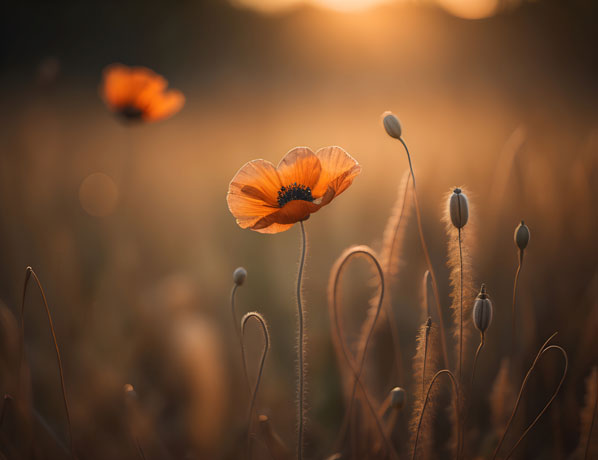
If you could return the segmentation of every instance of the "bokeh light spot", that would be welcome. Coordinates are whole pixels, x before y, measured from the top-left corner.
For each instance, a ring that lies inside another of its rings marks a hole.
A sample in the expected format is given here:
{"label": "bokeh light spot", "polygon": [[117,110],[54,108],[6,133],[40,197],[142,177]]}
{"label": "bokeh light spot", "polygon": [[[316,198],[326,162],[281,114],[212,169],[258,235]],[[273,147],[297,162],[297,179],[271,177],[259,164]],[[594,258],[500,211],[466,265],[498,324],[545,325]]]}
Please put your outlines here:
{"label": "bokeh light spot", "polygon": [[81,205],[86,212],[91,215],[97,217],[104,217],[112,214],[117,205],[119,192],[118,187],[112,178],[103,173],[98,172],[90,175],[84,179],[79,188],[79,198]]}

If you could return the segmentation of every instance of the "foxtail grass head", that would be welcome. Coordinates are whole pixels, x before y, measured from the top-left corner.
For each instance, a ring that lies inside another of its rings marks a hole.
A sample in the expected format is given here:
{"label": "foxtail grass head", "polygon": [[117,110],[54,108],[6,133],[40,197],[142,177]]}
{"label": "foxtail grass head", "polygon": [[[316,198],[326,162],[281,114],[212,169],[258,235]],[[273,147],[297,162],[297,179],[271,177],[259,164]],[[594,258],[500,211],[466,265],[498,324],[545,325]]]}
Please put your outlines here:
{"label": "foxtail grass head", "polygon": [[234,270],[233,275],[233,281],[236,286],[240,286],[244,283],[247,276],[247,270],[243,267],[239,267]]}
{"label": "foxtail grass head", "polygon": [[466,196],[460,188],[455,188],[449,199],[449,212],[451,221],[454,227],[461,229],[467,224],[469,217],[469,204]]}
{"label": "foxtail grass head", "polygon": [[400,122],[396,116],[392,112],[388,111],[383,113],[383,125],[388,135],[398,140],[402,137],[402,127]]}
{"label": "foxtail grass head", "polygon": [[514,235],[514,241],[520,251],[523,251],[527,246],[529,242],[530,236],[530,231],[527,225],[522,220],[515,230]]}
{"label": "foxtail grass head", "polygon": [[474,302],[473,313],[473,321],[476,328],[483,334],[491,324],[493,315],[493,305],[486,291],[485,284],[482,284],[480,291]]}

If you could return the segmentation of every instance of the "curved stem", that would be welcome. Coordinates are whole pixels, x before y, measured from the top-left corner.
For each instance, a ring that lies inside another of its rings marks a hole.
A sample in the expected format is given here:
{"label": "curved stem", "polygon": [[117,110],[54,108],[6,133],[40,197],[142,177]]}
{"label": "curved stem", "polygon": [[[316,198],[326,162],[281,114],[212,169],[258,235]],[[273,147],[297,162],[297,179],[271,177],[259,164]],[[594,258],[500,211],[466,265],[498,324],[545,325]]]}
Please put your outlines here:
{"label": "curved stem", "polygon": [[562,378],[553,395],[545,406],[536,418],[524,433],[509,454],[510,456],[514,449],[547,409],[555,398],[565,378],[568,367],[568,360],[566,352],[560,347],[552,345],[548,347],[548,343],[558,334],[556,332],[548,338],[541,347],[528,371],[525,376],[519,391],[514,408],[509,419],[502,436],[494,451],[492,459],[496,459],[496,458],[514,418],[521,401],[522,394],[526,386],[530,376],[539,360],[548,349],[557,348],[562,352],[565,358],[565,366]]}
{"label": "curved stem", "polygon": [[[336,268],[332,292],[333,316],[336,333],[344,356],[354,376],[352,391],[348,408],[345,415],[339,436],[339,440],[343,439],[347,430],[348,424],[353,408],[357,386],[358,384],[364,395],[364,399],[375,421],[381,436],[392,458],[397,458],[396,452],[386,434],[378,415],[371,402],[364,384],[361,379],[368,346],[383,304],[385,284],[383,271],[379,262],[371,249],[365,246],[358,246],[347,251],[345,255]],[[363,349],[358,357],[359,365],[357,369],[345,342],[338,314],[337,297],[340,276],[343,268],[350,258],[356,255],[365,255],[373,262],[377,270],[380,280],[380,292],[376,312],[369,330],[368,331]]]}
{"label": "curved stem", "polygon": [[247,370],[246,362],[244,358],[245,354],[243,339],[242,335],[237,318],[235,307],[235,296],[237,289],[240,285],[234,284],[231,290],[230,300],[233,323],[240,347],[242,365],[244,378],[249,392],[251,392],[251,390]]}
{"label": "curved stem", "polygon": [[[460,383],[462,379],[462,359],[463,337],[463,262],[462,249],[461,228],[459,228],[458,231],[459,256],[460,264],[459,280],[460,288],[460,318],[459,347],[459,351],[458,374]],[[458,200],[459,206],[460,209],[460,200]]]}
{"label": "curved stem", "polygon": [[19,380],[21,375],[23,362],[25,358],[25,340],[24,311],[26,294],[29,280],[32,276],[41,294],[45,310],[47,316],[55,350],[60,378],[63,400],[65,408],[70,445],[70,452],[72,457],[75,458],[74,444],[71,419],[65,384],[62,362],[52,319],[45,293],[40,281],[36,274],[31,267],[27,267],[23,291],[21,309],[20,313],[21,319],[22,350],[18,378]]}
{"label": "curved stem", "polygon": [[[446,375],[450,378],[457,403],[456,405],[457,421],[457,427],[458,431],[457,438],[459,440],[461,439],[460,428],[461,430],[460,417],[460,412],[458,402],[460,398],[459,384],[457,382],[452,372],[446,369],[444,369],[437,372],[432,378],[428,387],[420,415],[417,428],[412,457],[413,460],[415,460],[417,450],[419,435],[423,418],[430,394],[431,389],[436,380],[442,375]],[[458,443],[456,459],[460,457],[460,446]]]}
{"label": "curved stem", "polygon": [[[256,382],[252,393],[248,416],[248,437],[247,458],[251,459],[251,430],[253,415],[257,394],[263,373],[263,370],[267,354],[270,344],[270,339],[266,322],[262,315],[256,312],[249,312],[242,318],[241,325],[241,333],[243,338],[244,336],[246,323],[247,323],[249,319],[254,318],[260,325],[264,338],[264,347],[261,356]],[[246,358],[243,348],[243,359],[246,369]]]}
{"label": "curved stem", "polygon": [[428,317],[428,319],[426,325],[425,333],[424,350],[423,364],[422,375],[422,398],[423,398],[425,390],[425,386],[426,366],[427,358],[428,344],[429,334],[431,326],[431,317]]}
{"label": "curved stem", "polygon": [[304,415],[304,377],[305,371],[304,348],[304,314],[302,304],[302,281],[306,252],[306,234],[303,220],[300,224],[302,238],[301,255],[297,280],[296,290],[296,294],[298,313],[298,403],[297,401],[298,408],[297,459],[302,460],[303,456]]}
{"label": "curved stem", "polygon": [[425,241],[421,220],[421,214],[418,200],[414,173],[408,148],[404,140],[401,137],[400,140],[406,152],[408,158],[412,181],[417,222],[419,235],[422,248],[428,269],[430,273],[439,319],[444,363],[445,367],[448,368],[449,364],[446,340],[444,323],[438,290],[438,285],[436,279],[435,273],[433,269],[426,242]]}
{"label": "curved stem", "polygon": [[518,267],[516,271],[514,282],[513,290],[512,307],[512,328],[511,351],[513,356],[515,354],[516,334],[516,317],[515,313],[516,301],[516,295],[519,277],[522,266],[523,261],[524,251],[519,249],[519,258]]}
{"label": "curved stem", "polygon": [[[402,372],[402,361],[398,330],[396,317],[390,301],[386,301],[386,315],[388,319],[389,327],[393,344],[395,360],[395,364],[397,369],[397,380],[401,382]],[[390,246],[384,269],[386,273],[390,274],[394,251],[396,242],[403,219],[409,183],[411,179],[411,175],[408,175],[406,179],[401,201],[401,207],[396,225],[393,232]],[[390,297],[390,286],[388,287],[389,293],[388,297]]]}
{"label": "curved stem", "polygon": [[527,428],[509,452],[505,458],[505,460],[508,460],[519,445],[523,440],[528,433],[535,425],[541,417],[546,411],[552,403],[558,394],[566,376],[568,368],[568,356],[566,352],[562,347],[556,345],[552,345],[547,347],[543,350],[542,355],[552,349],[558,350],[562,354],[565,363],[562,376],[557,387],[548,402],[536,417],[533,421]]}
{"label": "curved stem", "polygon": [[471,382],[471,391],[473,391],[474,380],[477,361],[482,348],[483,348],[485,342],[484,341],[484,333],[481,333],[481,338],[480,343],[476,351],[473,363],[472,373]]}

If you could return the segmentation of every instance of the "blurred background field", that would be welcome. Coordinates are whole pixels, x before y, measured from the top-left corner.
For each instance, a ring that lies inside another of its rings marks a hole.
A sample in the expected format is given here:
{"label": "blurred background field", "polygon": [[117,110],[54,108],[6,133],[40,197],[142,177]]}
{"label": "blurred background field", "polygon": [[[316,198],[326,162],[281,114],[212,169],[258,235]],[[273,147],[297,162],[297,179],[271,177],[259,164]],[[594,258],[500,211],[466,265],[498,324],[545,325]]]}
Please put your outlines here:
{"label": "blurred background field", "polygon": [[[122,385],[132,383],[140,398],[147,458],[237,458],[246,416],[238,351],[228,304],[234,267],[245,266],[250,274],[237,296],[239,311],[260,310],[270,323],[272,342],[257,409],[269,415],[287,445],[294,444],[294,285],[298,260],[299,228],[269,237],[238,228],[224,201],[229,181],[244,162],[260,157],[276,163],[292,147],[342,145],[364,168],[350,189],[307,221],[309,248],[305,286],[308,317],[309,407],[308,452],[310,459],[329,455],[343,414],[342,390],[331,341],[326,296],[329,271],[341,251],[353,243],[378,247],[407,162],[399,144],[384,133],[380,115],[388,109],[398,114],[413,157],[426,234],[445,310],[450,305],[444,224],[440,222],[447,194],[456,184],[468,187],[476,228],[469,234],[475,284],[485,282],[495,305],[495,316],[477,372],[481,388],[490,388],[509,345],[511,295],[517,255],[511,235],[522,218],[532,231],[519,288],[523,359],[526,369],[543,340],[558,329],[557,342],[569,352],[570,370],[561,394],[518,452],[521,458],[566,458],[577,447],[585,378],[598,362],[596,331],[598,324],[598,142],[596,22],[598,8],[593,1],[484,1],[485,9],[458,9],[450,2],[385,2],[347,12],[327,7],[335,2],[303,2],[272,10],[267,1],[215,1],[12,3],[1,19],[0,70],[0,300],[17,317],[26,265],[33,266],[45,287],[61,347],[74,424],[75,442],[82,458],[134,458],[135,452],[128,435]],[[98,94],[102,69],[112,62],[151,67],[187,96],[180,114],[157,124],[125,126],[107,110]],[[35,407],[66,445],[66,432],[58,375],[40,298],[33,288],[27,302],[26,339]],[[409,222],[399,280],[392,289],[406,371],[413,355],[420,317],[421,283],[425,267],[414,223]],[[367,269],[356,262],[344,291],[348,300],[347,326],[356,337],[372,289]],[[551,358],[533,382],[526,420],[541,407],[554,387],[561,367]],[[14,354],[10,353],[11,325],[5,312],[1,391],[14,392]],[[393,355],[384,345],[383,325],[370,364],[383,368]],[[372,392],[381,401],[392,385],[413,385],[407,381],[373,381]],[[251,345],[253,370],[260,345],[257,332]],[[488,390],[475,396],[480,408],[487,407]],[[476,412],[481,432],[489,428],[483,414]]]}

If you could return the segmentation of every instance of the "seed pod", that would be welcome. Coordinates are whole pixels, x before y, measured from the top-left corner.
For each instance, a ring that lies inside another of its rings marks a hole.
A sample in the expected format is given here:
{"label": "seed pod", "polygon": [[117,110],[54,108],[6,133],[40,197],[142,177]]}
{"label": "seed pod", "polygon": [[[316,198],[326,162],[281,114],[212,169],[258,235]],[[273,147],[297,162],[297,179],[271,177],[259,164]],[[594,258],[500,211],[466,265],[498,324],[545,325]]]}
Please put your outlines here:
{"label": "seed pod", "polygon": [[383,124],[386,131],[388,135],[396,139],[400,139],[402,134],[402,128],[400,122],[397,117],[393,114],[388,111],[383,113]]}
{"label": "seed pod", "polygon": [[404,389],[399,387],[394,387],[390,393],[391,398],[390,403],[390,407],[394,409],[401,410],[404,406],[406,397],[406,393]]}
{"label": "seed pod", "polygon": [[493,313],[493,306],[491,301],[487,294],[485,284],[482,284],[480,291],[474,302],[473,313],[473,321],[476,328],[483,334],[490,325],[492,321]]}
{"label": "seed pod", "polygon": [[529,242],[530,237],[530,233],[529,228],[525,224],[523,220],[522,220],[515,230],[514,235],[514,239],[515,243],[522,252],[527,246]]}
{"label": "seed pod", "polygon": [[245,268],[243,267],[239,267],[233,271],[233,280],[235,285],[240,286],[243,284],[247,276],[247,272]]}
{"label": "seed pod", "polygon": [[466,196],[462,193],[461,189],[455,188],[452,194],[449,199],[449,209],[451,221],[453,225],[457,228],[463,228],[467,224],[469,215],[468,204],[468,200]]}

